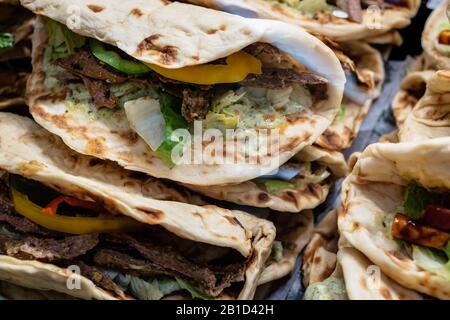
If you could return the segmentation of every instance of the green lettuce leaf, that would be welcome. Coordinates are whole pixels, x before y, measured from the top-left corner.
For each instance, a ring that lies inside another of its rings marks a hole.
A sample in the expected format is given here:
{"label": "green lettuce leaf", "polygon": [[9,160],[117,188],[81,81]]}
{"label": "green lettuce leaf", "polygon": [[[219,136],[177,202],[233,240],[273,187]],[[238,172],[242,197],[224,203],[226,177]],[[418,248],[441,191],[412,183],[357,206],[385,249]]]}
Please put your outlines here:
{"label": "green lettuce leaf", "polygon": [[129,289],[132,295],[136,297],[141,300],[159,300],[165,296],[177,291],[178,291],[182,288],[175,279],[167,278],[169,277],[156,278],[146,281],[139,278],[131,276],[131,280],[129,285]]}
{"label": "green lettuce leaf", "polygon": [[155,89],[146,87],[142,84],[131,82],[127,82],[119,84],[114,84],[110,86],[110,90],[112,94],[119,98],[118,101],[118,106],[123,109],[125,102],[138,99],[147,96],[154,97],[158,96]]}
{"label": "green lettuce leaf", "polygon": [[450,241],[448,242],[446,247],[441,249],[442,252],[446,255],[448,260],[450,261]]}
{"label": "green lettuce leaf", "polygon": [[322,282],[314,283],[310,284],[306,290],[303,299],[306,300],[348,300],[346,292],[344,279],[340,278],[333,277],[329,277]]}
{"label": "green lettuce leaf", "polygon": [[302,180],[306,183],[313,183],[315,184],[323,182],[324,180],[328,178],[331,174],[326,167],[322,166],[316,171],[305,176],[306,177]]}
{"label": "green lettuce leaf", "polygon": [[188,129],[188,125],[184,118],[180,114],[181,103],[180,99],[170,95],[163,93],[159,94],[159,100],[161,107],[161,111],[163,114],[166,126],[166,137],[163,143],[159,147],[156,151],[158,155],[169,168],[173,168],[175,165],[172,160],[172,149],[182,142],[176,140],[172,138],[172,133],[177,129],[183,128],[184,129]]}
{"label": "green lettuce leaf", "polygon": [[403,207],[398,210],[402,212],[408,216],[414,219],[419,219],[422,217],[423,211],[427,204],[434,203],[437,201],[439,196],[429,191],[425,188],[419,185],[416,181],[411,181],[408,185],[406,189]]}
{"label": "green lettuce leaf", "polygon": [[204,293],[196,286],[178,277],[175,278],[179,286],[183,289],[187,290],[191,295],[193,299],[211,300],[215,298],[209,296]]}
{"label": "green lettuce leaf", "polygon": [[82,47],[86,43],[86,38],[75,33],[70,30],[65,26],[53,20],[48,20],[47,24],[47,28],[49,35],[49,44],[52,49],[51,59],[55,59],[62,58],[74,53],[76,49]]}
{"label": "green lettuce leaf", "polygon": [[343,119],[344,119],[346,111],[346,106],[343,104],[341,104],[337,114],[334,121],[339,121]]}
{"label": "green lettuce leaf", "polygon": [[326,0],[302,0],[300,4],[296,6],[297,8],[305,14],[312,16],[321,11],[330,11],[333,7],[328,4]]}
{"label": "green lettuce leaf", "polygon": [[450,30],[450,23],[448,22],[442,22],[439,26],[439,30],[440,32],[446,30]]}
{"label": "green lettuce leaf", "polygon": [[273,244],[271,254],[269,258],[269,260],[272,260],[278,262],[282,260],[283,256],[283,245],[281,241],[274,241]]}
{"label": "green lettuce leaf", "polygon": [[15,38],[14,40],[14,35],[10,33],[0,33],[0,51],[13,48],[14,46]]}
{"label": "green lettuce leaf", "polygon": [[0,236],[4,236],[11,239],[18,240],[23,239],[25,236],[19,233],[9,230],[5,224],[0,223]]}
{"label": "green lettuce leaf", "polygon": [[146,281],[140,278],[132,276],[127,276],[131,279],[127,287],[131,294],[141,300],[159,300],[164,297],[178,291],[185,290],[189,292],[194,299],[208,300],[213,299],[204,293],[196,286],[178,277],[173,278],[169,277],[163,277],[150,279]]}
{"label": "green lettuce leaf", "polygon": [[204,121],[204,125],[202,125],[206,128],[214,128],[226,133],[226,129],[234,129],[238,127],[239,123],[239,117],[236,115],[231,115],[220,113],[212,112],[208,112]]}
{"label": "green lettuce leaf", "polygon": [[259,179],[255,179],[255,182],[263,187],[267,192],[272,193],[276,193],[286,189],[293,189],[296,187],[295,186],[292,182],[284,180],[272,179],[267,179],[257,178]]}
{"label": "green lettuce leaf", "polygon": [[450,259],[449,261],[450,253],[450,245],[448,244],[446,248],[440,250],[434,249],[413,245],[413,252],[412,256],[417,265],[426,270],[434,273],[450,281]]}

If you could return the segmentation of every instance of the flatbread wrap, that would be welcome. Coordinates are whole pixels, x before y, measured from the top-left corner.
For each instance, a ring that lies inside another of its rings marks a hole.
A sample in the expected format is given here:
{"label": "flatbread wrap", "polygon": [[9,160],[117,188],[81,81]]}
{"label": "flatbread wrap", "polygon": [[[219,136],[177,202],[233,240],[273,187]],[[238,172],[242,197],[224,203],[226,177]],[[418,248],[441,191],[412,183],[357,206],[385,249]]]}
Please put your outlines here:
{"label": "flatbread wrap", "polygon": [[401,89],[395,97],[392,105],[394,116],[396,120],[399,131],[399,141],[418,141],[441,137],[446,137],[450,136],[450,103],[449,99],[450,89],[450,72],[446,70],[432,71],[434,70],[427,70],[410,73],[403,81]]}
{"label": "flatbread wrap", "polygon": [[124,170],[118,165],[74,152],[57,137],[40,127],[30,119],[8,113],[0,113],[0,168],[4,170],[1,181],[0,244],[0,280],[39,290],[52,290],[83,299],[161,299],[175,295],[187,298],[215,299],[220,298],[251,299],[271,251],[276,229],[271,222],[237,211],[232,211],[205,204],[201,199],[159,180]]}
{"label": "flatbread wrap", "polygon": [[315,208],[325,200],[333,183],[340,178],[346,176],[347,168],[344,157],[341,153],[324,149],[313,145],[305,148],[277,170],[276,174],[263,176],[238,184],[207,186],[186,185],[188,188],[211,198],[232,202],[238,204],[270,209],[282,212],[290,212],[302,214],[303,210]]}
{"label": "flatbread wrap", "polygon": [[339,151],[350,147],[357,135],[360,127],[371,107],[375,99],[379,96],[385,77],[384,63],[380,52],[371,46],[365,43],[357,41],[351,41],[338,43],[323,37],[318,37],[333,50],[339,59],[346,75],[346,82],[343,99],[341,103],[339,111],[332,123],[325,131],[316,142],[317,145],[329,150]]}
{"label": "flatbread wrap", "polygon": [[249,17],[275,19],[299,25],[311,32],[321,34],[337,41],[360,40],[364,41],[374,37],[388,35],[384,40],[392,43],[390,34],[393,30],[405,27],[411,23],[411,19],[415,16],[420,6],[420,0],[393,1],[379,1],[375,2],[360,0],[331,1],[321,0],[188,0],[190,2],[214,8]]}
{"label": "flatbread wrap", "polygon": [[446,12],[447,5],[445,1],[442,1],[437,8],[433,10],[433,11],[427,20],[423,31],[421,41],[424,52],[424,55],[428,65],[432,68],[439,70],[440,69],[450,69],[450,41],[449,37],[450,33],[450,24]]}
{"label": "flatbread wrap", "polygon": [[337,211],[333,210],[315,227],[315,234],[305,250],[304,261],[302,268],[303,272],[303,283],[306,288],[304,299],[309,300],[415,300],[422,299],[421,295],[414,291],[404,288],[389,278],[375,265],[360,252],[352,247],[343,237],[339,238],[337,227]]}
{"label": "flatbread wrap", "polygon": [[306,289],[304,300],[420,300],[424,299],[419,293],[401,286],[387,277],[360,252],[352,247],[348,246],[340,249],[337,253],[338,264],[336,269],[331,276],[320,282],[313,283]]}
{"label": "flatbread wrap", "polygon": [[[34,36],[33,55],[34,71],[28,87],[28,103],[34,119],[48,130],[62,137],[65,143],[78,152],[114,161],[128,169],[143,172],[152,176],[197,185],[213,185],[243,182],[271,172],[291,158],[307,145],[311,145],[331,123],[339,109],[345,78],[338,60],[329,48],[299,27],[272,20],[253,20],[179,2],[98,0],[78,2],[80,25],[67,24],[70,1],[25,1],[21,3],[29,9],[49,18],[41,19]],[[232,135],[215,144],[195,132],[195,123],[213,135],[232,130]],[[257,144],[248,143],[249,139],[239,136],[239,132],[258,135]],[[67,37],[74,46],[66,46]],[[233,163],[221,162],[223,157]],[[176,136],[180,131],[189,135]]]}
{"label": "flatbread wrap", "polygon": [[442,299],[448,299],[450,295],[450,284],[448,276],[448,241],[450,237],[447,223],[449,182],[448,171],[450,146],[448,137],[420,141],[396,143],[379,143],[369,146],[359,157],[351,173],[343,183],[342,200],[342,208],[338,217],[338,225],[341,236],[345,237],[353,247],[360,251],[386,275],[404,287]]}

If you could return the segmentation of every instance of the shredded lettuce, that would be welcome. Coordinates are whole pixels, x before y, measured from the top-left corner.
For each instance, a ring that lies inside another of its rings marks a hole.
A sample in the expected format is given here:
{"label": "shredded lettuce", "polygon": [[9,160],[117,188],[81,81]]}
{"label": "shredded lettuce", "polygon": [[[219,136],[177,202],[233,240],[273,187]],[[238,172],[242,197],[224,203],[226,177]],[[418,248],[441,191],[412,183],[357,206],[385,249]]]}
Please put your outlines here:
{"label": "shredded lettuce", "polygon": [[346,111],[346,106],[343,104],[341,104],[337,114],[334,120],[336,123],[336,121],[340,121],[344,119]]}
{"label": "shredded lettuce", "polygon": [[65,26],[53,20],[48,20],[47,25],[49,36],[49,44],[52,48],[52,53],[51,58],[54,59],[62,58],[69,55],[74,53],[76,49],[82,47],[86,43],[86,38],[75,33],[70,30]]}
{"label": "shredded lettuce", "polygon": [[4,236],[11,239],[18,240],[19,240],[25,237],[23,235],[13,231],[9,230],[6,225],[2,224],[0,224],[0,236]]}
{"label": "shredded lettuce", "polygon": [[211,300],[215,298],[209,296],[204,293],[196,286],[189,282],[178,277],[175,277],[176,280],[179,286],[183,289],[188,291],[191,295],[193,299]]}
{"label": "shredded lettuce", "polygon": [[235,91],[231,90],[214,97],[211,107],[203,124],[205,128],[216,128],[223,131],[226,129],[273,128],[282,127],[286,122],[286,115],[299,113],[310,107],[313,102],[310,92],[305,87],[298,85],[282,89],[270,89],[247,87],[241,87]]}
{"label": "shredded lettuce", "polygon": [[434,249],[413,245],[412,244],[413,254],[413,258],[417,265],[430,272],[432,272],[450,281],[450,242],[446,248],[440,250]]}
{"label": "shredded lettuce", "polygon": [[133,81],[128,81],[123,83],[117,84],[111,84],[109,88],[112,94],[119,98],[118,101],[118,106],[123,109],[125,102],[138,99],[147,96],[154,98],[158,97],[157,91],[153,88],[148,87],[144,84],[139,82]]}
{"label": "shredded lettuce", "polygon": [[286,110],[286,114],[290,114],[300,112],[306,109],[311,107],[313,103],[313,98],[310,91],[306,87],[297,84],[293,86],[292,92],[290,96],[290,103],[287,104]]}
{"label": "shredded lettuce", "polygon": [[0,33],[0,51],[1,51],[13,48],[14,46],[15,38],[14,40],[14,35],[10,33]]}
{"label": "shredded lettuce", "polygon": [[228,108],[238,103],[245,96],[245,92],[239,94],[234,91],[230,90],[215,97],[212,102],[211,109],[208,113],[203,123],[204,128],[215,128],[220,130],[224,133],[226,129],[236,129],[239,124],[239,115],[231,108]]}
{"label": "shredded lettuce", "polygon": [[390,239],[394,239],[392,235],[392,227],[395,216],[395,213],[388,213],[382,216],[382,218],[381,224],[382,224],[385,236]]}
{"label": "shredded lettuce", "polygon": [[448,22],[442,22],[439,26],[439,31],[442,32],[440,31],[450,30],[450,23]]}
{"label": "shredded lettuce", "polygon": [[159,300],[164,297],[178,291],[185,289],[178,282],[178,280],[170,277],[163,277],[153,278],[145,280],[138,277],[111,271],[105,271],[108,275],[123,291],[128,292],[135,297],[141,300]]}
{"label": "shredded lettuce", "polygon": [[333,277],[329,277],[322,282],[314,283],[310,284],[306,290],[303,299],[306,300],[346,300],[347,296],[344,279],[340,278]]}
{"label": "shredded lettuce", "polygon": [[169,168],[173,168],[175,165],[172,160],[172,151],[176,146],[182,142],[176,140],[172,138],[172,133],[177,129],[183,128],[184,129],[188,129],[188,125],[184,118],[179,114],[181,113],[179,110],[181,105],[181,101],[177,98],[173,96],[163,93],[159,94],[159,100],[161,108],[161,111],[164,117],[166,128],[166,132],[165,139],[156,151],[158,155],[162,160]]}
{"label": "shredded lettuce", "polygon": [[274,241],[272,247],[271,255],[270,256],[269,260],[272,260],[278,262],[282,260],[283,256],[283,245],[281,241]]}
{"label": "shredded lettuce", "polygon": [[316,171],[316,172],[306,176],[304,179],[304,182],[307,183],[311,183],[316,184],[321,182],[328,178],[330,176],[330,172],[328,171],[326,167],[321,167],[321,168]]}
{"label": "shredded lettuce", "polygon": [[[331,174],[326,166],[321,166],[313,172],[310,162],[305,162],[301,164],[303,167],[301,175],[296,175],[288,179],[282,179],[282,175],[276,176],[276,175],[271,177],[270,175],[262,176],[253,180],[259,187],[264,189],[270,193],[276,193],[288,189],[294,189],[299,188],[308,184],[316,184],[320,183],[329,177]],[[281,178],[274,178],[279,177]]]}
{"label": "shredded lettuce", "polygon": [[146,281],[139,278],[131,276],[131,279],[129,289],[131,294],[141,300],[159,300],[165,296],[182,289],[176,280],[167,277],[163,277],[158,279],[156,278]]}
{"label": "shredded lettuce", "polygon": [[214,97],[211,107],[211,111],[218,113],[222,112],[225,108],[237,103],[238,102],[246,95],[246,92],[239,93],[239,94],[234,91],[230,90],[219,96]]}
{"label": "shredded lettuce", "polygon": [[312,16],[321,11],[330,11],[333,7],[329,5],[326,0],[303,0],[297,7],[300,11],[307,15]]}
{"label": "shredded lettuce", "polygon": [[275,193],[288,189],[295,189],[295,187],[294,183],[290,182],[290,181],[274,179],[263,179],[259,178],[254,180],[256,183],[262,185],[267,192],[271,193]]}
{"label": "shredded lettuce", "polygon": [[280,2],[292,7],[297,8],[298,8],[301,2],[300,0],[277,0]]}
{"label": "shredded lettuce", "polygon": [[220,113],[210,112],[206,115],[206,117],[203,123],[204,128],[214,128],[224,132],[228,129],[235,129],[238,127],[239,123],[239,117],[235,115],[229,115]]}
{"label": "shredded lettuce", "polygon": [[448,242],[446,247],[441,249],[440,250],[446,255],[448,260],[450,261],[450,242]]}

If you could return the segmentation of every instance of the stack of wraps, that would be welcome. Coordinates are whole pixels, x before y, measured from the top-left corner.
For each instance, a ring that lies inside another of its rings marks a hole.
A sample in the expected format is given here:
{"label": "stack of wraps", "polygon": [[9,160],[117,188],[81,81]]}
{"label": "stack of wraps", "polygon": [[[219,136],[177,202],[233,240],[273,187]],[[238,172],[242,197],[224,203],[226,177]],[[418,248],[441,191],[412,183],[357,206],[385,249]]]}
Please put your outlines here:
{"label": "stack of wraps", "polygon": [[[327,163],[334,178],[340,178],[346,174],[346,169],[341,152],[351,146],[358,133],[359,129],[375,99],[379,96],[385,76],[383,61],[380,52],[367,43],[360,41],[360,37],[369,38],[367,34],[357,31],[353,33],[351,25],[356,28],[357,24],[349,21],[345,22],[346,37],[333,36],[334,32],[328,33],[327,25],[316,21],[317,14],[305,16],[301,20],[297,18],[301,14],[300,9],[295,7],[305,5],[323,15],[330,15],[336,7],[325,3],[325,1],[287,1],[279,3],[275,1],[235,1],[231,0],[221,1],[194,1],[189,2],[211,8],[218,9],[253,18],[268,18],[302,26],[309,32],[317,37],[333,51],[338,59],[344,71],[346,79],[344,94],[337,114],[330,126],[315,140],[312,147],[305,148],[294,158],[305,159],[318,159],[319,155],[323,159],[333,159],[334,164],[340,163],[340,169]],[[251,181],[239,186],[230,186],[226,188],[196,187],[191,188],[216,199],[231,201],[236,203],[264,207],[268,206],[274,210],[295,211],[317,207],[328,195],[330,184],[324,186],[320,189],[321,193],[314,196],[303,188],[299,189],[294,193],[290,191],[290,197],[296,199],[295,205],[287,203],[279,203],[283,206],[274,204],[281,198],[287,200],[287,193],[281,194],[277,197],[271,196],[266,200],[265,196],[262,201],[256,197],[258,191],[257,184]],[[417,10],[418,3],[405,4],[405,6],[390,5],[386,4],[382,14],[391,16],[392,10],[402,12],[402,16],[413,16]],[[409,18],[401,24],[387,24],[383,34],[395,27],[406,26],[409,22]],[[245,199],[247,193],[242,190],[249,190],[250,186],[254,190],[249,198]],[[332,22],[329,27],[336,31],[339,24]],[[289,15],[289,10],[296,11],[296,18]],[[376,31],[372,29],[370,38],[374,36],[379,36]],[[310,201],[301,201],[305,194]],[[317,27],[308,27],[316,23]]]}
{"label": "stack of wraps", "polygon": [[[417,12],[420,5],[420,1],[324,1],[310,0],[296,1],[252,0],[239,1],[231,0],[192,0],[188,2],[253,18],[265,18],[282,21],[302,26],[309,32],[320,38],[337,56],[345,73],[346,81],[343,99],[337,116],[332,123],[313,144],[312,148],[332,154],[351,147],[361,125],[375,99],[379,96],[385,75],[382,57],[379,51],[370,45],[391,44],[400,44],[402,40],[397,30],[408,25]],[[308,288],[304,299],[422,299],[421,295],[397,283],[377,268],[377,287],[371,285],[372,278],[368,277],[367,270],[374,264],[348,242],[337,227],[337,214],[335,210],[315,227],[303,257],[302,275],[303,285]],[[239,203],[245,203],[242,199],[242,189],[214,190],[210,188],[196,188],[203,193],[215,198],[229,200]],[[416,129],[414,123],[412,128],[403,130],[416,135],[427,136],[424,128]],[[411,111],[402,105],[399,112],[405,116]],[[420,111],[423,117],[429,117],[429,109],[424,108]],[[350,168],[354,167],[357,156],[350,158]],[[439,98],[431,98],[427,105],[434,105]],[[405,104],[414,104],[411,99],[400,99]],[[424,61],[419,69],[423,70]],[[416,102],[420,97],[416,95]],[[397,94],[396,101],[400,100]]]}
{"label": "stack of wraps", "polygon": [[[290,275],[303,251],[302,280],[307,288],[304,299],[450,299],[450,73],[446,64],[450,35],[443,4],[433,12],[422,35],[423,55],[414,62],[391,106],[399,132],[344,161],[343,150],[350,148],[369,109],[380,94],[385,76],[383,59],[376,46],[402,43],[397,30],[410,24],[421,1],[229,0],[162,1],[158,0],[20,0],[0,3],[0,51],[1,72],[12,72],[0,82],[0,108],[26,103],[29,113],[13,109],[0,112],[0,295],[12,299],[127,299],[152,300],[181,299],[252,299],[268,293],[280,278]],[[344,177],[340,206],[317,222],[314,215],[339,179]],[[32,70],[25,62],[32,58]]]}
{"label": "stack of wraps", "polygon": [[[426,297],[449,299],[450,224],[449,159],[450,134],[449,111],[450,75],[448,70],[433,70],[430,66],[438,67],[428,61],[426,47],[424,54],[412,61],[409,71],[392,103],[393,114],[399,130],[385,140],[392,142],[373,144],[360,154],[353,155],[349,162],[352,173],[344,180],[338,217],[338,230],[324,227],[325,220],[317,227],[305,253],[307,263],[304,267],[311,283],[305,295],[305,299],[422,299]],[[320,257],[322,261],[314,263],[313,257]]]}
{"label": "stack of wraps", "polygon": [[[58,293],[84,299],[252,299],[258,286],[286,276],[292,271],[297,257],[313,234],[313,209],[324,201],[333,182],[346,173],[347,168],[340,150],[350,144],[366,110],[366,102],[376,96],[383,79],[382,63],[378,53],[366,44],[354,42],[339,44],[327,39],[320,39],[295,25],[273,20],[253,20],[194,5],[170,1],[66,0],[22,0],[21,4],[37,16],[32,41],[32,72],[27,83],[26,98],[31,118],[5,112],[0,113],[1,210],[0,215],[0,280],[42,292]],[[363,106],[360,110],[348,102],[349,124],[343,116],[342,100],[346,79],[352,77],[353,100]],[[225,209],[230,202],[267,209],[258,217],[240,210]],[[257,143],[249,138],[256,133]]]}

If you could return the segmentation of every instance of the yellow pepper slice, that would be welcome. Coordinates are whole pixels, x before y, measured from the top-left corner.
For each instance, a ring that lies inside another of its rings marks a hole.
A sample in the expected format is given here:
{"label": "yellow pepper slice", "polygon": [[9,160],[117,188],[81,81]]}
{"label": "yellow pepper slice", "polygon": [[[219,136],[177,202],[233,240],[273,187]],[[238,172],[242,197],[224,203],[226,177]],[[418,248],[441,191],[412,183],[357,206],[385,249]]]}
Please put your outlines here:
{"label": "yellow pepper slice", "polygon": [[206,64],[194,66],[190,66],[177,69],[168,69],[152,64],[147,64],[152,70],[167,78],[193,84],[208,85],[223,83],[234,83],[242,81],[250,74],[262,74],[262,65],[260,60],[245,52],[241,51],[231,55],[226,58],[226,64]]}
{"label": "yellow pepper slice", "polygon": [[43,208],[30,201],[27,196],[12,188],[12,197],[16,212],[24,216],[35,223],[48,229],[65,233],[74,234],[86,234],[97,233],[118,232],[135,231],[146,226],[143,224],[126,217],[76,217],[57,215],[51,216],[43,212]]}

